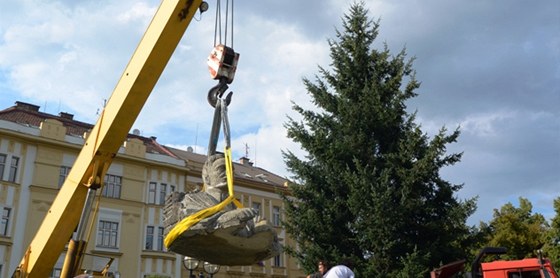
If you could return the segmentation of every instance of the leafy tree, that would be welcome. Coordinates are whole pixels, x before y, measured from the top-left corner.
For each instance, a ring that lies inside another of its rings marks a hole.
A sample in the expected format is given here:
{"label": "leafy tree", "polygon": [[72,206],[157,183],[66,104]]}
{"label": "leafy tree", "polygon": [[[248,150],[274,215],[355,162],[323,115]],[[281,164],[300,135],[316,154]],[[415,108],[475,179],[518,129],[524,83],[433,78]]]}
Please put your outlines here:
{"label": "leafy tree", "polygon": [[548,228],[548,225],[543,215],[537,213],[533,214],[531,202],[527,199],[519,197],[519,208],[510,203],[507,203],[499,209],[494,209],[493,219],[489,222],[486,243],[487,246],[499,246],[506,247],[508,251],[504,258],[515,259],[519,259],[536,256],[535,251],[543,247],[544,241],[544,236]]}
{"label": "leafy tree", "polygon": [[556,213],[554,217],[551,221],[550,228],[548,232],[546,233],[545,242],[543,249],[544,252],[554,265],[557,270],[560,270],[560,197],[557,197],[554,201],[554,209]]}
{"label": "leafy tree", "polygon": [[430,271],[425,264],[426,258],[420,258],[416,248],[412,254],[408,254],[402,259],[403,267],[396,275],[395,278],[425,277]]}
{"label": "leafy tree", "polygon": [[319,72],[314,81],[304,78],[303,82],[317,109],[309,110],[295,103],[292,108],[302,116],[301,121],[289,117],[286,125],[288,137],[300,144],[307,154],[301,159],[289,150],[283,153],[287,167],[292,174],[291,197],[284,196],[287,218],[284,226],[298,244],[287,248],[287,252],[294,256],[309,272],[314,271],[317,260],[325,259],[335,263],[345,259],[353,260],[355,271],[359,277],[387,277],[404,276],[412,269],[422,272],[458,258],[463,258],[470,231],[465,223],[476,207],[474,199],[459,201],[454,195],[462,186],[445,181],[439,173],[442,168],[460,162],[461,153],[447,154],[446,146],[456,141],[460,133],[457,129],[450,133],[444,127],[430,139],[415,122],[415,114],[407,113],[405,101],[416,96],[415,90],[420,86],[412,66],[413,59],[407,59],[405,49],[393,56],[386,45],[380,51],[372,47],[378,33],[379,23],[369,19],[363,2],[351,6],[348,14],[343,17],[343,32],[336,30],[336,39],[329,41],[332,62],[330,70],[319,66]]}

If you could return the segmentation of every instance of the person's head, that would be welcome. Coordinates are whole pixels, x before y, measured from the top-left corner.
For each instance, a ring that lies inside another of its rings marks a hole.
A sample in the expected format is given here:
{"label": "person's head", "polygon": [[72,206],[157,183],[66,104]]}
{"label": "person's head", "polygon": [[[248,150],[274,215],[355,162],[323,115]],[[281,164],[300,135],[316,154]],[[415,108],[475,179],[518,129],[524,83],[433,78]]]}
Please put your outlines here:
{"label": "person's head", "polygon": [[318,271],[323,274],[324,274],[328,271],[329,267],[328,263],[324,260],[320,260],[318,263]]}

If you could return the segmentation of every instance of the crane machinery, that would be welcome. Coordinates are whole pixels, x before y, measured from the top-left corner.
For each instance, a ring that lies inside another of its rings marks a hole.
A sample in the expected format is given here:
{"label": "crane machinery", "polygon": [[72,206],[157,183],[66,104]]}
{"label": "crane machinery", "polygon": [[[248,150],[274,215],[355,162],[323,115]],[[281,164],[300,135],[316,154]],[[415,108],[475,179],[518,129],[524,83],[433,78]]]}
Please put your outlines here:
{"label": "crane machinery", "polygon": [[[527,258],[519,260],[509,260],[497,259],[486,261],[484,259],[490,256],[497,256],[506,254],[507,249],[503,247],[484,247],[479,253],[473,261],[469,272],[465,273],[466,260],[461,260],[447,264],[431,271],[430,278],[441,278],[464,277],[477,278],[475,277],[486,278],[521,278],[525,277],[530,278],[559,278],[559,277],[552,265],[551,261],[543,257],[542,251],[538,251],[538,258]],[[461,273],[466,274],[461,277]]]}
{"label": "crane machinery", "polygon": [[[104,109],[84,144],[67,178],[53,202],[36,234],[29,244],[21,261],[12,277],[48,277],[59,256],[68,244],[67,250],[61,277],[74,277],[79,273],[84,251],[87,245],[86,232],[90,228],[94,201],[96,197],[96,190],[102,187],[105,174],[164,69],[195,14],[199,11],[202,13],[208,9],[208,4],[200,0],[162,0],[150,24],[125,69]],[[214,60],[209,64],[213,69],[212,76],[221,81],[209,94],[208,99],[216,101],[227,88],[227,84],[232,82],[238,55],[232,49],[217,45],[211,56]],[[75,237],[69,241],[77,226]],[[225,59],[228,67],[222,68]]]}

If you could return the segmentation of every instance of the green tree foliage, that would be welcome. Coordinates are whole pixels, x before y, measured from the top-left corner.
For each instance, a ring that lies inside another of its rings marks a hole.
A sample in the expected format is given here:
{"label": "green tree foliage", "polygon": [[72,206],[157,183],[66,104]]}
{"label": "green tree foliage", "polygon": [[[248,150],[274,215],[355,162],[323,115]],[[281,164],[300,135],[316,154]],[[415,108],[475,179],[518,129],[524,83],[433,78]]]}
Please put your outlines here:
{"label": "green tree foliage", "polygon": [[505,258],[514,259],[520,259],[528,257],[536,257],[535,251],[543,247],[544,241],[544,237],[548,229],[548,225],[543,215],[537,213],[533,214],[531,202],[527,199],[519,197],[519,207],[515,207],[512,203],[507,203],[499,209],[494,209],[493,218],[485,228],[487,236],[485,246],[500,246],[508,248],[508,252]]}
{"label": "green tree foliage", "polygon": [[545,239],[545,243],[543,247],[543,250],[546,255],[553,263],[556,270],[560,270],[560,197],[557,197],[554,202],[555,217],[551,221],[550,228],[546,234]]}
{"label": "green tree foliage", "polygon": [[402,265],[403,265],[402,269],[397,272],[395,278],[400,278],[421,277],[425,277],[431,271],[426,266],[425,261],[426,263],[426,258],[419,257],[419,254],[415,248],[413,254],[407,254],[402,260]]}
{"label": "green tree foliage", "polygon": [[292,198],[284,197],[287,217],[285,227],[296,241],[298,246],[288,246],[287,250],[310,272],[316,269],[316,262],[322,258],[336,263],[346,258],[354,261],[357,277],[384,277],[407,276],[403,271],[420,270],[424,274],[426,270],[463,257],[470,230],[465,221],[475,211],[475,199],[460,201],[454,195],[462,186],[443,180],[439,173],[442,168],[460,161],[461,153],[447,154],[446,145],[457,141],[459,130],[449,133],[444,127],[430,139],[415,122],[415,114],[407,113],[405,101],[416,96],[415,90],[421,85],[416,79],[411,59],[407,59],[405,49],[393,56],[386,45],[382,50],[373,49],[373,44],[378,34],[379,23],[369,19],[363,4],[354,4],[343,18],[343,32],[336,30],[336,39],[330,41],[331,69],[319,67],[319,72],[314,81],[307,79],[302,80],[317,109],[309,110],[295,103],[292,108],[302,116],[301,121],[290,117],[286,125],[288,137],[300,144],[307,154],[305,158],[300,158],[290,151],[284,151],[285,162],[292,175]]}

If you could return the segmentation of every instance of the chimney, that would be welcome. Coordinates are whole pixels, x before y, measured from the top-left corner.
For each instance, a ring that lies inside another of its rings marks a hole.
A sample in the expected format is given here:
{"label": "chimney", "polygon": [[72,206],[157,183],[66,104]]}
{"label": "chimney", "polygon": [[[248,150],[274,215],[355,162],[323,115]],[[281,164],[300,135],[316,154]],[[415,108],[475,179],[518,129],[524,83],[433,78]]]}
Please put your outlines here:
{"label": "chimney", "polygon": [[60,112],[59,115],[59,117],[65,119],[69,120],[73,120],[73,116],[75,115],[68,113],[64,112]]}
{"label": "chimney", "polygon": [[253,166],[253,162],[250,162],[250,159],[246,157],[242,157],[239,159],[239,163],[243,165]]}
{"label": "chimney", "polygon": [[16,101],[15,103],[17,108],[24,110],[36,112],[40,111],[39,110],[40,106],[35,105],[19,101]]}

